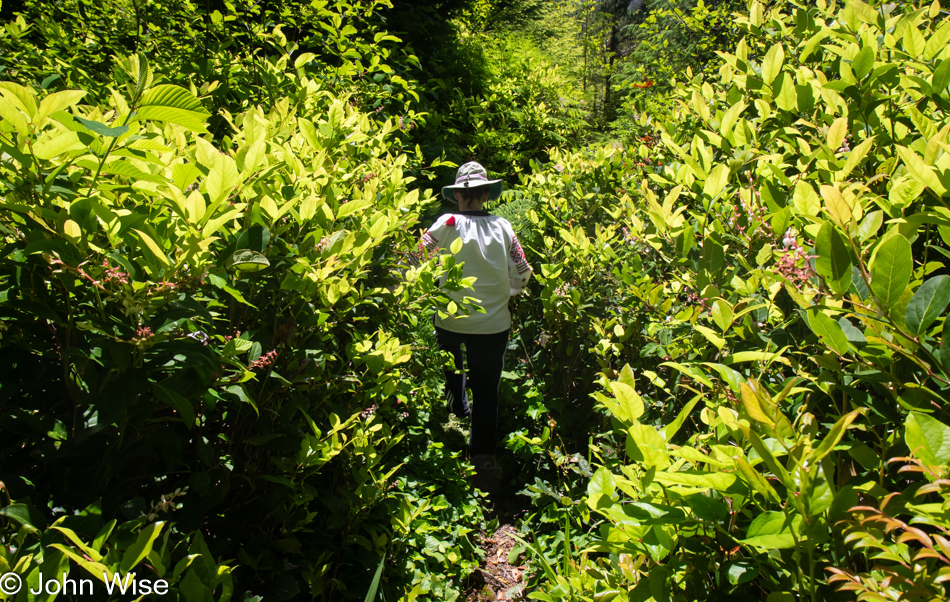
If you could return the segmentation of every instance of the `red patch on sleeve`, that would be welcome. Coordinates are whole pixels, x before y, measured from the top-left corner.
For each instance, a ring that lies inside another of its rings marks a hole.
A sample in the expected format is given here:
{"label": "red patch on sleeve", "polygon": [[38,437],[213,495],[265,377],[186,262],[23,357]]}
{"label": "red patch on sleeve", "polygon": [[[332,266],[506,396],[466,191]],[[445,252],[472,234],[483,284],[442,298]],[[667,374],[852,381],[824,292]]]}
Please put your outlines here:
{"label": "red patch on sleeve", "polygon": [[447,226],[453,226],[453,228],[456,224],[456,220],[454,215],[448,218],[445,222]]}

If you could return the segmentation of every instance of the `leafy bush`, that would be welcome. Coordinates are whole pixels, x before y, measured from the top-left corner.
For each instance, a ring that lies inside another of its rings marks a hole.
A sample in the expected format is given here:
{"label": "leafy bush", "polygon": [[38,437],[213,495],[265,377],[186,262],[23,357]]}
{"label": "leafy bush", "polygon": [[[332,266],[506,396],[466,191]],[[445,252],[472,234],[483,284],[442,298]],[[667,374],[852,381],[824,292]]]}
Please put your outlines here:
{"label": "leafy bush", "polygon": [[[545,247],[538,256],[543,308],[521,316],[525,328],[558,324],[557,311],[567,312],[542,380],[552,383],[569,373],[559,393],[576,405],[590,380],[571,366],[599,363],[603,390],[592,394],[604,416],[567,430],[565,456],[591,435],[590,452],[601,466],[588,485],[587,507],[602,519],[592,551],[606,555],[541,582],[537,600],[597,595],[622,599],[708,599],[720,593],[783,600],[832,598],[837,584],[894,599],[902,592],[942,595],[941,559],[921,551],[937,545],[942,523],[930,517],[942,502],[922,510],[913,503],[889,514],[936,528],[891,539],[867,525],[892,507],[872,511],[889,491],[905,491],[904,475],[887,470],[887,459],[907,456],[913,416],[929,415],[932,425],[944,424],[949,365],[944,354],[946,228],[943,142],[947,102],[947,25],[937,9],[885,6],[875,9],[861,2],[790,6],[791,14],[753,2],[735,22],[745,35],[733,53],[723,53],[717,82],[698,77],[679,89],[674,115],[633,152],[604,149],[589,167],[581,155],[544,166],[526,179],[528,189],[544,190],[535,213]],[[600,170],[618,175],[579,188],[563,173],[593,174]],[[866,521],[849,535],[832,525],[853,516]],[[873,570],[868,545],[892,550]],[[551,412],[559,424],[574,407]],[[925,435],[932,449],[940,437]]]}
{"label": "leafy bush", "polygon": [[[226,116],[230,130],[218,147],[205,136],[208,114],[192,92],[156,80],[142,56],[121,61],[122,76],[108,106],[80,105],[84,91],[70,90],[38,96],[34,89],[10,82],[0,83],[0,141],[5,192],[0,224],[5,242],[0,277],[5,365],[0,386],[5,441],[2,480],[15,503],[6,509],[6,518],[22,527],[3,531],[5,563],[28,572],[102,554],[126,571],[154,552],[150,567],[159,577],[187,554],[199,554],[212,570],[215,562],[200,542],[204,531],[215,557],[236,558],[242,566],[236,588],[282,599],[308,594],[363,596],[358,576],[385,554],[399,527],[392,515],[403,495],[392,487],[398,464],[391,458],[414,388],[407,375],[423,365],[413,360],[402,315],[445,303],[433,284],[444,269],[427,264],[393,278],[403,250],[415,245],[411,229],[427,201],[402,174],[408,156],[390,151],[393,121],[379,123],[312,79],[300,75],[301,101]],[[210,591],[222,585],[232,563],[219,570],[172,574]],[[83,522],[66,515],[92,504]],[[174,521],[161,540],[157,518]],[[78,563],[94,575],[100,566]]]}

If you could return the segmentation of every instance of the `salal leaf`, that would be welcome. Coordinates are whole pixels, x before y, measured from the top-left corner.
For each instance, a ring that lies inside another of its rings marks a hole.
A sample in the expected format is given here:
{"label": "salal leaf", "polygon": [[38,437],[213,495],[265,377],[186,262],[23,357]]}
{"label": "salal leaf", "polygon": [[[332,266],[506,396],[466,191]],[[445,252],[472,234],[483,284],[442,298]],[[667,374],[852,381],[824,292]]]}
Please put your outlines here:
{"label": "salal leaf", "polygon": [[180,125],[190,130],[201,133],[206,132],[206,123],[210,114],[193,94],[180,86],[165,84],[150,89],[143,95],[133,119],[140,121],[148,120],[161,121]]}
{"label": "salal leaf", "polygon": [[785,57],[784,50],[781,43],[775,43],[767,52],[762,64],[762,78],[765,83],[770,84],[775,78],[781,70]]}
{"label": "salal leaf", "polygon": [[913,296],[906,309],[905,322],[912,333],[919,336],[925,333],[927,329],[943,312],[950,303],[950,277],[943,275],[929,279],[920,286]]}
{"label": "salal leaf", "polygon": [[836,228],[832,222],[826,221],[821,227],[816,240],[816,250],[818,255],[815,265],[816,272],[824,278],[830,289],[838,295],[844,295],[850,287],[851,281],[851,258],[850,251]]}
{"label": "salal leaf", "polygon": [[811,462],[817,462],[829,454],[841,440],[850,424],[862,413],[866,411],[866,408],[860,408],[847,413],[839,419],[832,428],[815,451],[811,458]]}
{"label": "salal leaf", "polygon": [[839,323],[820,311],[807,311],[809,328],[818,336],[820,340],[839,356],[845,355],[849,349],[847,336]]}
{"label": "salal leaf", "polygon": [[153,390],[157,398],[174,409],[181,418],[183,422],[189,430],[195,425],[195,413],[194,408],[191,402],[177,391],[157,383],[153,383],[154,388]]}
{"label": "salal leaf", "polygon": [[136,233],[153,256],[163,265],[167,267],[171,265],[168,259],[160,245],[150,236],[146,233],[140,230],[132,228],[131,230]]}
{"label": "salal leaf", "polygon": [[911,453],[925,463],[932,466],[939,465],[946,465],[950,460],[950,427],[934,418],[925,414],[915,413],[910,413],[905,422],[905,441]]}
{"label": "salal leaf", "polygon": [[934,71],[931,82],[931,86],[934,92],[938,94],[944,90],[950,82],[950,59],[945,59],[940,62]]}
{"label": "salal leaf", "polygon": [[870,46],[865,46],[855,55],[851,66],[854,73],[858,79],[862,79],[870,72],[874,65],[875,59],[875,50]]}
{"label": "salal leaf", "polygon": [[767,549],[780,549],[791,548],[796,545],[793,531],[799,531],[802,519],[800,515],[788,516],[780,512],[764,512],[755,517],[749,527],[746,538],[741,541],[745,544]]}
{"label": "salal leaf", "polygon": [[891,237],[881,244],[870,266],[871,284],[872,291],[884,308],[890,308],[897,303],[910,281],[913,270],[913,262],[910,244],[903,236],[897,235]]}
{"label": "salal leaf", "polygon": [[833,152],[841,146],[848,132],[848,121],[847,117],[840,117],[835,120],[829,128],[827,138],[827,144]]}

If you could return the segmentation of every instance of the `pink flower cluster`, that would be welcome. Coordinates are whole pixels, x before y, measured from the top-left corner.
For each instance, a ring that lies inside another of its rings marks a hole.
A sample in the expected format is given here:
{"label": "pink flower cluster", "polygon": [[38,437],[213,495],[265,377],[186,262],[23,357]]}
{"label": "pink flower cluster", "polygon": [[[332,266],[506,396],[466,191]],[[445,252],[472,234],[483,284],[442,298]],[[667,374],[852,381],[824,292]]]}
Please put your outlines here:
{"label": "pink flower cluster", "polygon": [[374,404],[364,410],[360,413],[361,418],[366,419],[371,417],[375,414],[377,410],[377,406]]}
{"label": "pink flower cluster", "polygon": [[798,289],[812,277],[816,274],[809,261],[817,256],[808,255],[805,249],[795,239],[789,229],[783,240],[783,245],[786,249],[783,255],[776,263],[774,271],[792,283]]}
{"label": "pink flower cluster", "polygon": [[104,283],[116,282],[128,284],[128,274],[121,271],[118,267],[114,268],[110,266],[107,260],[103,260],[102,266],[105,268],[104,279]]}
{"label": "pink flower cluster", "polygon": [[152,332],[149,327],[139,327],[136,331],[135,335],[132,340],[139,341],[143,341],[148,339],[154,336]]}
{"label": "pink flower cluster", "polygon": [[687,296],[687,301],[691,303],[697,303],[705,309],[710,309],[708,303],[707,304],[708,299],[699,297],[699,295],[694,291],[690,291]]}
{"label": "pink flower cluster", "polygon": [[743,226],[740,221],[743,216],[743,211],[747,219],[747,225],[752,225],[756,219],[760,221],[763,228],[767,230],[771,231],[771,226],[769,222],[764,219],[767,210],[765,206],[751,207],[747,206],[741,199],[739,204],[732,207],[732,214],[728,223],[730,227],[735,227],[739,233],[745,233],[747,226]]}
{"label": "pink flower cluster", "polygon": [[253,370],[259,368],[265,368],[273,364],[279,354],[276,350],[272,350],[261,356],[256,360],[252,362],[248,365],[248,370]]}

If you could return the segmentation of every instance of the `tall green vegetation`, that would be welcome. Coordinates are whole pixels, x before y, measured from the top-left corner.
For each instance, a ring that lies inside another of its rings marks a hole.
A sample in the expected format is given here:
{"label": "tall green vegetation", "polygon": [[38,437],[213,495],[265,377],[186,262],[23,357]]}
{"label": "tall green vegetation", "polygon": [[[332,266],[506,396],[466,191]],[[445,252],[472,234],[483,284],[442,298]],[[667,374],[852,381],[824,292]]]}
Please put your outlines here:
{"label": "tall green vegetation", "polygon": [[[529,548],[542,569],[534,599],[703,600],[725,595],[764,599],[945,599],[947,509],[947,390],[950,368],[945,352],[947,231],[945,175],[950,28],[936,3],[922,8],[823,3],[768,9],[755,1],[735,22],[743,37],[709,75],[697,74],[676,88],[674,112],[636,147],[560,154],[524,181],[522,214],[540,229],[539,272],[541,306],[524,306],[522,332],[537,340],[532,360],[553,420],[509,441],[513,450],[546,456],[561,474],[575,451],[583,451],[595,469],[583,492],[568,478],[536,501],[556,530],[535,534]],[[601,412],[585,431],[566,419],[589,395]],[[600,367],[599,390],[589,372]]]}
{"label": "tall green vegetation", "polygon": [[[0,489],[0,573],[17,572],[34,589],[41,573],[100,579],[118,573],[165,580],[176,599],[456,600],[480,558],[475,537],[490,501],[471,487],[458,436],[446,428],[429,317],[445,300],[437,278],[464,288],[460,267],[449,258],[409,267],[419,228],[436,203],[424,180],[452,172],[441,160],[478,158],[515,185],[492,209],[513,221],[536,272],[527,296],[512,304],[517,323],[502,388],[508,468],[526,512],[510,560],[526,557],[529,600],[943,600],[950,561],[948,469],[950,353],[945,337],[948,309],[950,25],[937,2],[923,6],[828,2],[706,7],[702,2],[586,3],[442,2],[415,24],[389,3],[212,4],[76,2],[25,3],[23,15],[0,31],[0,342]],[[432,39],[454,45],[439,58]]]}
{"label": "tall green vegetation", "polygon": [[[446,269],[431,263],[408,270],[404,255],[415,246],[415,226],[432,197],[410,186],[422,156],[401,152],[410,123],[402,115],[412,88],[386,61],[394,37],[353,25],[374,17],[373,6],[336,3],[296,15],[299,46],[278,27],[264,28],[236,9],[201,14],[192,4],[151,6],[154,21],[131,27],[122,4],[93,13],[86,3],[34,7],[4,30],[6,82],[0,83],[0,171],[2,178],[0,297],[4,364],[0,384],[3,438],[0,572],[22,575],[26,590],[62,572],[100,582],[135,571],[140,579],[167,580],[173,599],[363,599],[377,567],[395,561],[403,569],[372,585],[380,591],[411,589],[453,600],[463,571],[470,570],[475,547],[465,537],[480,521],[472,492],[454,483],[465,470],[454,456],[429,442],[427,369],[435,359],[412,347],[427,310],[444,302],[433,284]],[[144,34],[176,11],[208,18],[178,24],[203,44],[166,46]],[[429,459],[423,467],[398,468],[425,450]],[[416,544],[420,533],[439,548],[421,555]],[[237,27],[248,28],[257,47],[243,46]],[[148,54],[118,55],[129,46],[154,49]]]}

